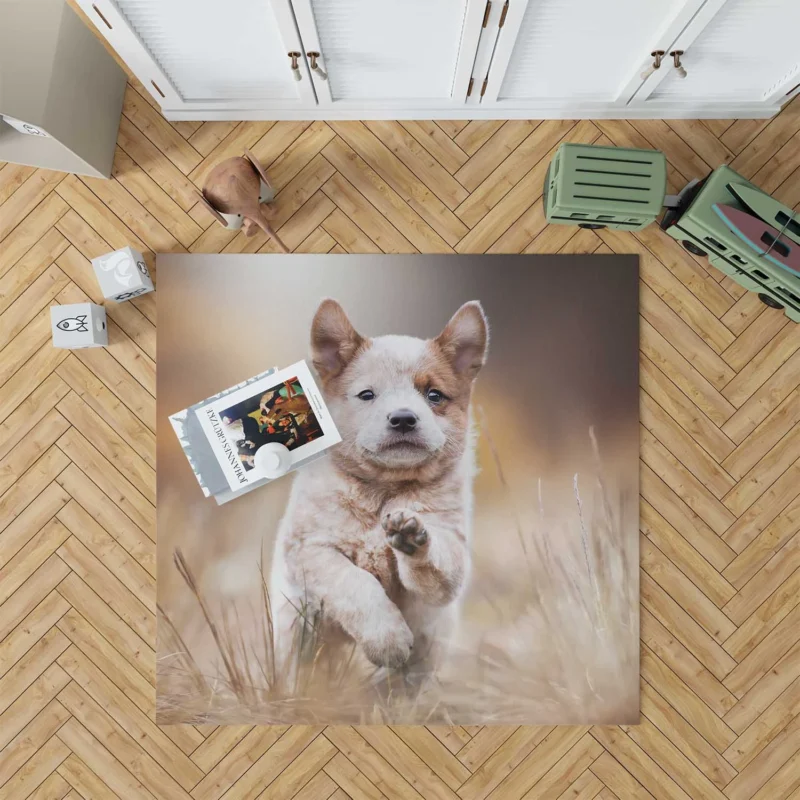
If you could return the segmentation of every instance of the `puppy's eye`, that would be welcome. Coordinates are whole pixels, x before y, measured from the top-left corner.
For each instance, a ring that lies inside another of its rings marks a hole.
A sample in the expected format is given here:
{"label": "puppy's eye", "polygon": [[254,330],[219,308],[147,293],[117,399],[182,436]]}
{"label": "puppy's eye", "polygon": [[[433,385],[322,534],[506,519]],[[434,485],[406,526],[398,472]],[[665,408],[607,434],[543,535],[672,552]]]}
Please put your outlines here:
{"label": "puppy's eye", "polygon": [[372,400],[375,398],[375,394],[372,390],[366,389],[358,393],[357,396],[360,399],[366,401]]}
{"label": "puppy's eye", "polygon": [[441,403],[445,398],[442,392],[436,389],[429,389],[426,394],[426,397],[429,402],[435,405]]}

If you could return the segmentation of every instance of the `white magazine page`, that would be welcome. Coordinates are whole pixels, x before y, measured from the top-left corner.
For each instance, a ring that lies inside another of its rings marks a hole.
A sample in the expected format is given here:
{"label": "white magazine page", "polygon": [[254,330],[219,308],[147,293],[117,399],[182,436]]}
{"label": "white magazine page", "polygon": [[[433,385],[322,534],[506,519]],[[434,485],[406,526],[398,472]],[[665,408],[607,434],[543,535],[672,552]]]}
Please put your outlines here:
{"label": "white magazine page", "polygon": [[207,404],[195,412],[231,489],[237,491],[267,477],[255,464],[255,454],[259,447],[269,442],[279,442],[290,450],[292,469],[309,457],[315,455],[340,442],[341,438],[306,362],[301,361]]}

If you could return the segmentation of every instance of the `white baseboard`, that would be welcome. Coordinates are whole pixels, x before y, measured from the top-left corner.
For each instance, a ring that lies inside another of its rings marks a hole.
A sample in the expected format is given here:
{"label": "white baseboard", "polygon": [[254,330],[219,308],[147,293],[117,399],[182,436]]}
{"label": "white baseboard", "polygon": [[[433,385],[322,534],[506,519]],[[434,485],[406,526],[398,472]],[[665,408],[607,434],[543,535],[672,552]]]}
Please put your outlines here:
{"label": "white baseboard", "polygon": [[432,107],[401,108],[389,107],[378,109],[372,107],[352,108],[325,108],[239,109],[204,107],[171,109],[166,107],[162,109],[165,117],[172,121],[304,120],[379,120],[526,119],[737,119],[741,118],[764,119],[772,117],[780,111],[780,105],[766,105],[762,103],[712,105],[700,103],[696,105],[654,104],[621,106],[617,105],[579,106],[541,106],[510,109],[506,108],[470,106],[436,108]]}

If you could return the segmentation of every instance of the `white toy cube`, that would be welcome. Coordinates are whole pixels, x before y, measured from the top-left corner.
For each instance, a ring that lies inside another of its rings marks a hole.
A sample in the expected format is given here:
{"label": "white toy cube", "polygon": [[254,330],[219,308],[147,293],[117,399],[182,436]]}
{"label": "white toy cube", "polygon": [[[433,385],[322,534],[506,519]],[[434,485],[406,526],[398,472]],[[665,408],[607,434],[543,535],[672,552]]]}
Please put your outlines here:
{"label": "white toy cube", "polygon": [[119,302],[131,299],[148,292],[153,291],[154,287],[150,275],[143,257],[139,252],[128,246],[121,249],[98,257],[92,260],[98,282],[104,298]]}
{"label": "white toy cube", "polygon": [[90,347],[99,347],[108,345],[108,337],[105,307],[86,302],[76,304],[51,306],[51,324],[54,348],[76,349]]}

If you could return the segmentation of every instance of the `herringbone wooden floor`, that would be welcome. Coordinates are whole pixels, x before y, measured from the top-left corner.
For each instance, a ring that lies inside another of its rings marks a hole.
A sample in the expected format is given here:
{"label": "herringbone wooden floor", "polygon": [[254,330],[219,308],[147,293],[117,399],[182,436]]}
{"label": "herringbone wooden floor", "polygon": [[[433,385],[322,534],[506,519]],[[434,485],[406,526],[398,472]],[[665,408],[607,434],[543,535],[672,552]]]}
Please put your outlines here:
{"label": "herringbone wooden floor", "polygon": [[[546,226],[540,197],[544,172],[556,145],[563,140],[661,148],[668,155],[673,190],[725,161],[791,206],[800,205],[800,101],[771,121],[321,122],[167,123],[135,81],[128,87],[112,181],[91,180],[13,165],[0,166],[0,792],[2,798],[138,798],[214,800],[240,798],[407,798],[479,800],[483,798],[714,798],[774,800],[800,797],[800,330],[652,227],[638,234]],[[268,728],[158,727],[153,723],[155,619],[155,302],[152,294],[108,309],[110,346],[71,353],[51,348],[48,305],[99,297],[88,258],[128,244],[151,253],[271,250],[271,243],[226,232],[197,204],[194,190],[214,163],[248,146],[267,167],[278,189],[276,227],[291,249],[301,252],[621,252],[641,255],[641,393],[642,725],[625,728]]]}

